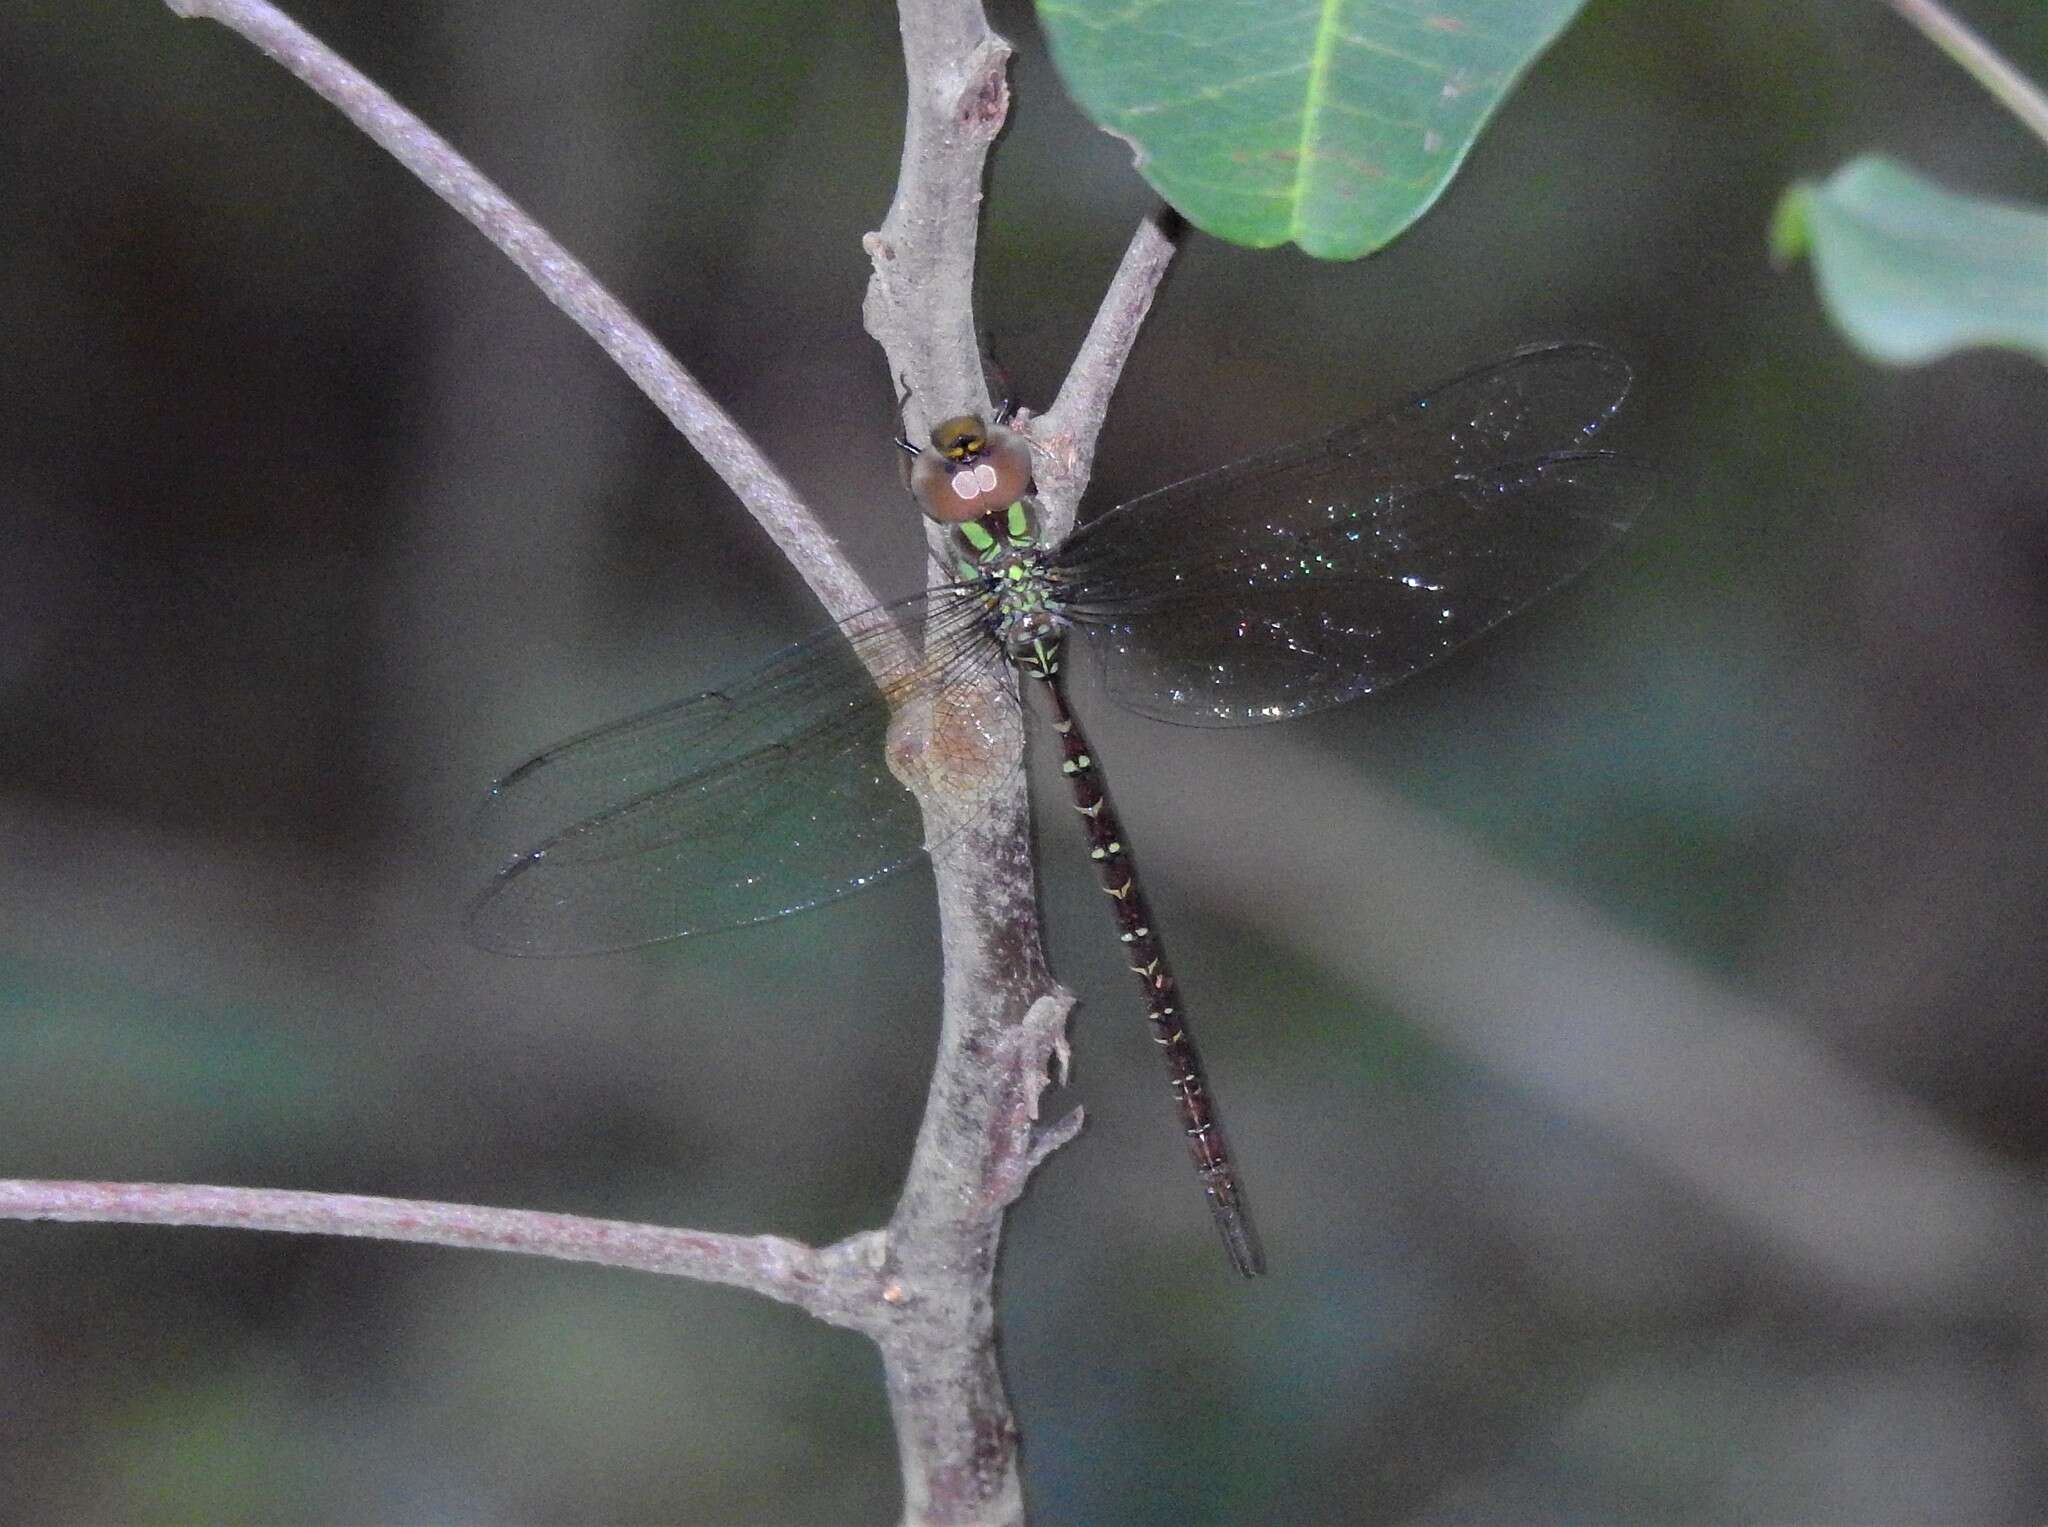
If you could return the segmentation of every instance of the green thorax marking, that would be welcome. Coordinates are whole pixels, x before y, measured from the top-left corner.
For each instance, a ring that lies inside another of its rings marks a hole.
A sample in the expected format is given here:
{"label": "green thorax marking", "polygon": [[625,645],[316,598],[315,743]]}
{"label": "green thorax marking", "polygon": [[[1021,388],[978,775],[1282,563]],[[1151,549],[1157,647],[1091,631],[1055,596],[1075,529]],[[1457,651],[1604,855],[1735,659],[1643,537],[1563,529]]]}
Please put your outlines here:
{"label": "green thorax marking", "polygon": [[1057,668],[1057,653],[1067,627],[1058,600],[1058,582],[1039,538],[1037,504],[1028,496],[991,515],[954,525],[949,537],[957,571],[963,581],[979,585],[991,618],[993,633],[1011,658],[1040,677],[1048,677]]}

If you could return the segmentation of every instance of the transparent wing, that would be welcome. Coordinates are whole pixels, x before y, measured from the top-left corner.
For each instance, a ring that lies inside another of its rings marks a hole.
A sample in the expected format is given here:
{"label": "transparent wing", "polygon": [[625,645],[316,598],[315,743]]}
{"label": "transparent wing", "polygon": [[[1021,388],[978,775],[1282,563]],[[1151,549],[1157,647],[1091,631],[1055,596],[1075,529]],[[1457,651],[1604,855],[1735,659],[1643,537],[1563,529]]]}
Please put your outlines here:
{"label": "transparent wing", "polygon": [[1572,344],[1528,350],[1458,379],[1386,415],[1137,498],[1084,527],[1058,554],[1064,609],[1100,654],[1111,695],[1139,712],[1186,725],[1231,726],[1285,719],[1377,690],[1423,669],[1581,572],[1629,526],[1651,494],[1651,474],[1622,458],[1583,445],[1614,412],[1627,388],[1627,368],[1599,346]]}
{"label": "transparent wing", "polygon": [[1265,525],[1260,541],[1230,559],[1186,568],[1146,591],[1134,580],[1112,605],[1082,592],[1069,612],[1101,657],[1110,694],[1127,707],[1169,722],[1208,726],[1250,725],[1293,717],[1380,689],[1422,670],[1573,578],[1614,543],[1650,496],[1652,477],[1635,463],[1604,453],[1553,457],[1412,491],[1373,507],[1368,524],[1306,528]]}
{"label": "transparent wing", "polygon": [[[735,682],[580,736],[537,755],[499,780],[478,817],[478,832],[502,865],[468,909],[468,932],[484,947],[517,954],[567,954],[611,950],[773,918],[851,892],[908,863],[976,817],[987,798],[1017,767],[1023,720],[1000,650],[981,628],[982,605],[970,591],[945,591],[900,602],[819,632]],[[896,771],[936,788],[929,826]]]}

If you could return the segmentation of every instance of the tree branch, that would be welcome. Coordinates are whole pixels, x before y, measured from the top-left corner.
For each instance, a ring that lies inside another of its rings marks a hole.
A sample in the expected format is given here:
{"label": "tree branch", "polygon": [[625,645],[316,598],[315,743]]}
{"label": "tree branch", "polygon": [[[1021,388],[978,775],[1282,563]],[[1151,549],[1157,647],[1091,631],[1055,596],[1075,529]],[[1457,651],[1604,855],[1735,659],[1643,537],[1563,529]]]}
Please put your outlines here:
{"label": "tree branch", "polygon": [[733,420],[713,402],[699,383],[583,265],[438,135],[362,74],[265,0],[164,0],[174,14],[215,21],[244,37],[322,96],[479,230],[612,357],[723,479],[777,544],[836,620],[875,606],[877,599],[788,483]]}
{"label": "tree branch", "polygon": [[874,266],[863,310],[866,327],[886,353],[892,375],[910,388],[905,423],[915,440],[946,414],[990,409],[972,301],[985,157],[1007,118],[1009,43],[991,31],[977,0],[898,0],[907,82],[905,141],[897,191],[881,227],[862,241]]}
{"label": "tree branch", "polygon": [[218,1227],[360,1237],[518,1253],[691,1278],[739,1287],[804,1309],[831,1324],[872,1332],[886,1315],[878,1236],[870,1232],[821,1250],[775,1236],[741,1236],[559,1214],[383,1197],[183,1184],[0,1180],[0,1219]]}
{"label": "tree branch", "polygon": [[1032,420],[1030,434],[1037,451],[1035,465],[1048,538],[1058,542],[1069,532],[1092,472],[1095,446],[1113,394],[1153,300],[1188,230],[1184,219],[1164,205],[1139,225],[1053,405]]}
{"label": "tree branch", "polygon": [[2048,144],[2048,97],[1974,32],[1935,0],[1889,0],[1890,6],[1975,79],[2043,142]]}
{"label": "tree branch", "polygon": [[[1043,954],[1023,774],[1018,770],[975,824],[933,855],[945,972],[939,1049],[924,1117],[888,1235],[892,1269],[902,1280],[907,1320],[879,1339],[901,1457],[908,1522],[1021,1522],[1016,1430],[996,1360],[993,1284],[1003,1214],[1048,1150],[1079,1127],[1078,1115],[1051,1132],[1033,1127],[1051,1059],[1060,1052],[1070,999],[1053,984]],[[866,324],[907,393],[905,427],[919,437],[937,416],[989,408],[973,306],[975,259],[986,157],[1007,116],[1009,44],[992,32],[975,0],[898,0],[907,82],[905,145],[897,189],[882,226],[863,241],[874,265],[864,307]],[[989,695],[991,704],[1015,704],[1014,696]]]}

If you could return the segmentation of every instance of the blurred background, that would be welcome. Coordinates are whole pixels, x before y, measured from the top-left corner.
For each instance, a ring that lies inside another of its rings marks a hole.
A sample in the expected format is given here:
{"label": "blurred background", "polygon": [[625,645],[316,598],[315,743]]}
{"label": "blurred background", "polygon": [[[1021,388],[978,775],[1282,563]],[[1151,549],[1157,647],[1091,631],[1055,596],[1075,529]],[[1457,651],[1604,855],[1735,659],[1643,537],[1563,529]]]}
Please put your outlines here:
{"label": "blurred background", "polygon": [[[1039,1175],[1009,1225],[1001,1325],[1032,1507],[1044,1522],[2017,1521],[2048,1513],[2039,1198],[2047,1136],[2048,376],[2011,354],[1890,373],[1856,358],[1823,320],[1806,271],[1770,272],[1764,230],[1781,187],[1875,149],[1961,191],[2048,203],[2048,154],[1882,6],[1740,0],[1678,7],[1595,2],[1513,96],[1439,207],[1383,256],[1345,267],[1191,241],[1140,344],[1102,440],[1096,506],[1355,416],[1528,341],[1598,338],[1637,367],[1616,444],[1658,466],[1669,489],[1621,551],[1558,599],[1396,693],[1282,727],[1193,735],[1088,705],[1259,1209],[1273,1275],[1248,1286],[1227,1272],[1076,834],[1049,814],[1041,860],[1056,970],[1083,998],[1073,1034],[1088,1131]],[[518,962],[465,943],[466,819],[492,775],[543,743],[717,681],[822,617],[729,494],[591,345],[450,211],[246,43],[141,0],[18,0],[1,10],[0,429],[0,1175],[191,1181],[417,1195],[829,1241],[885,1219],[915,1131],[936,1032],[938,960],[926,871],[779,924],[617,957]],[[200,1230],[0,1223],[0,1496],[14,1520],[856,1522],[901,1508],[878,1360],[863,1340],[737,1291],[495,1255]],[[897,479],[893,382],[861,328],[862,249],[892,195],[903,101],[894,9],[799,0],[432,5],[297,0],[293,14],[419,111],[582,256],[765,445],[880,589],[917,586],[924,542]],[[988,194],[980,313],[1023,403],[1049,403],[1148,193],[1063,97],[1024,5],[998,4],[1016,95]],[[2036,80],[2048,77],[2048,12],[1975,2],[1961,11]]]}

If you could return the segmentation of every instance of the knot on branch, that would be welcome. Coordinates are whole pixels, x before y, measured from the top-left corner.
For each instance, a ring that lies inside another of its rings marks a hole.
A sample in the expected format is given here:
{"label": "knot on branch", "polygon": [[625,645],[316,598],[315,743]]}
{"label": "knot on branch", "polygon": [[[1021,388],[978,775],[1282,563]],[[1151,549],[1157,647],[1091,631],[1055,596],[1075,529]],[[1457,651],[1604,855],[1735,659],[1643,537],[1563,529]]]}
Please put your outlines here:
{"label": "knot on branch", "polygon": [[994,139],[1006,121],[1009,98],[1006,66],[1012,49],[1002,39],[991,36],[970,55],[963,75],[964,83],[956,93],[951,110],[953,119],[970,139],[986,143]]}
{"label": "knot on branch", "polygon": [[991,1154],[985,1186],[986,1199],[992,1206],[1015,1202],[1032,1174],[1051,1153],[1078,1135],[1085,1119],[1078,1107],[1053,1125],[1039,1126],[1041,1096],[1049,1085],[1066,1083],[1072,1054],[1064,1031],[1075,999],[1061,987],[1035,1001],[1018,1024],[1004,1036],[998,1058],[1011,1074],[1016,1103],[998,1123],[1007,1137]]}

